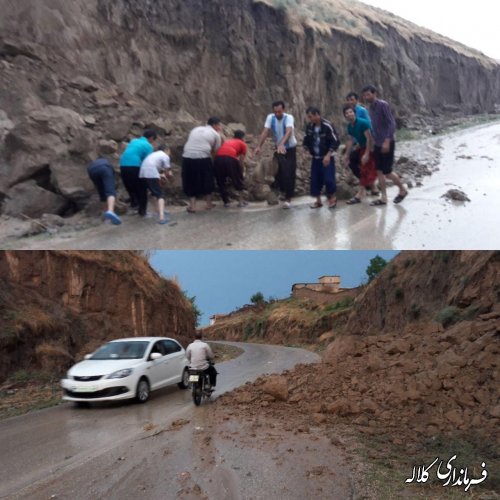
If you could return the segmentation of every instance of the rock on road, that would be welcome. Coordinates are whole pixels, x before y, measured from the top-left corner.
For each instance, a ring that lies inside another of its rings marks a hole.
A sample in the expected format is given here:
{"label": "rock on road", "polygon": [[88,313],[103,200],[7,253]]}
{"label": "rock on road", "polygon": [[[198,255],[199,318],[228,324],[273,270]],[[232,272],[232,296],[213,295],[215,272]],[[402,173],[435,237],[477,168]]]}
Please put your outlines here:
{"label": "rock on road", "polygon": [[[203,445],[212,439],[203,432],[211,414],[210,403],[197,407],[192,403],[190,391],[180,391],[176,387],[157,391],[147,404],[117,403],[96,405],[88,409],[81,409],[68,404],[0,422],[0,498],[60,499],[115,498],[137,498],[143,491],[146,498],[176,498],[176,492],[183,488],[188,491],[189,480],[197,468],[220,498],[238,498],[240,487],[232,469],[219,468],[213,478],[207,468],[212,458],[203,463]],[[219,382],[215,395],[223,393],[267,373],[279,373],[300,363],[312,363],[320,360],[316,354],[300,349],[252,344],[227,343],[244,348],[244,353],[236,359],[218,364]],[[223,497],[226,490],[233,490],[233,496]],[[187,474],[183,472],[194,464],[199,464]],[[165,463],[169,464],[168,470],[163,470]]]}

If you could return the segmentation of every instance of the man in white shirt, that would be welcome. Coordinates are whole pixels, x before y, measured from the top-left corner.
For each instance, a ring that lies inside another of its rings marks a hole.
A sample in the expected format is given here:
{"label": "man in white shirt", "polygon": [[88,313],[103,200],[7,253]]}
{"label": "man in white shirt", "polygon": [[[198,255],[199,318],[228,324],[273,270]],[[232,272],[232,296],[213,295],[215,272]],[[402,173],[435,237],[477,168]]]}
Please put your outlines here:
{"label": "man in white shirt", "polygon": [[162,225],[169,223],[169,217],[165,210],[165,195],[160,184],[160,180],[168,177],[172,177],[170,170],[171,166],[169,153],[171,152],[166,145],[161,145],[157,151],[152,153],[145,158],[141,165],[139,177],[146,184],[147,188],[158,201],[158,223]]}
{"label": "man in white shirt", "polygon": [[186,352],[186,356],[190,363],[190,368],[197,370],[203,370],[209,374],[211,387],[215,389],[217,372],[215,368],[209,361],[213,361],[215,357],[209,345],[201,340],[203,335],[198,331],[195,335],[196,340],[187,347]]}
{"label": "man in white shirt", "polygon": [[285,105],[283,101],[275,101],[272,105],[273,113],[268,115],[255,152],[256,156],[260,155],[262,146],[267,138],[272,134],[276,147],[274,158],[278,163],[278,174],[276,179],[280,189],[285,195],[285,200],[282,207],[285,209],[291,208],[291,201],[294,195],[295,187],[297,163],[296,158],[296,151],[297,141],[294,135],[294,116],[285,113]]}
{"label": "man in white shirt", "polygon": [[194,128],[191,132],[187,142],[184,147],[182,169],[182,180],[184,193],[190,198],[190,204],[187,210],[190,213],[196,213],[196,198],[202,196],[206,197],[207,206],[207,210],[212,209],[211,194],[215,188],[215,183],[213,173],[213,157],[221,145],[221,137],[219,134],[222,128],[221,121],[218,117],[211,117],[208,121],[207,125]]}

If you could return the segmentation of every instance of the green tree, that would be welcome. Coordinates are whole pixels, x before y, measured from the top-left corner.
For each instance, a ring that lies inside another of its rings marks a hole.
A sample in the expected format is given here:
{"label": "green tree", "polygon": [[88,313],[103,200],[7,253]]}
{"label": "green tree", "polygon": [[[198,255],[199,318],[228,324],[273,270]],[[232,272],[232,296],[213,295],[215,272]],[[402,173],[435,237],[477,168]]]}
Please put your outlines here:
{"label": "green tree", "polygon": [[367,267],[366,272],[369,282],[370,282],[387,266],[388,262],[384,259],[378,255],[370,260],[370,265]]}
{"label": "green tree", "polygon": [[250,299],[250,301],[253,303],[251,304],[259,305],[265,303],[264,295],[260,292],[256,292]]}
{"label": "green tree", "polygon": [[196,303],[196,296],[189,297],[189,296],[186,291],[182,291],[191,304],[192,310],[195,317],[195,325],[197,328],[200,324],[200,321],[202,314],[201,310],[198,307]]}

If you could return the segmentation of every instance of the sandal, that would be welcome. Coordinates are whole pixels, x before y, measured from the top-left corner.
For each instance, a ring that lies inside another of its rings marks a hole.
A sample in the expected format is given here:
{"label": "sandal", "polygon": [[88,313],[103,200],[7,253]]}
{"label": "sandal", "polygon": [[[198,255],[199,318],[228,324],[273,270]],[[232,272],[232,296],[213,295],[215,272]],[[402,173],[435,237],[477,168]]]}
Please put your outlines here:
{"label": "sandal", "polygon": [[331,211],[332,210],[337,208],[337,200],[336,200],[332,202],[329,202],[328,207]]}
{"label": "sandal", "polygon": [[394,203],[396,204],[400,204],[408,195],[409,193],[407,190],[406,193],[402,195],[403,194],[398,194],[398,196],[394,199]]}
{"label": "sandal", "polygon": [[324,204],[316,202],[310,205],[311,210],[312,209],[318,209],[324,206],[322,205]]}
{"label": "sandal", "polygon": [[354,205],[359,204],[361,203],[361,199],[357,197],[354,197],[345,203],[347,203],[347,205]]}
{"label": "sandal", "polygon": [[191,208],[192,207],[189,207],[186,209],[188,213],[195,214],[196,212],[196,210]]}
{"label": "sandal", "polygon": [[386,206],[387,204],[387,202],[385,202],[380,199],[376,200],[371,203],[370,202],[370,206],[376,207],[381,206]]}

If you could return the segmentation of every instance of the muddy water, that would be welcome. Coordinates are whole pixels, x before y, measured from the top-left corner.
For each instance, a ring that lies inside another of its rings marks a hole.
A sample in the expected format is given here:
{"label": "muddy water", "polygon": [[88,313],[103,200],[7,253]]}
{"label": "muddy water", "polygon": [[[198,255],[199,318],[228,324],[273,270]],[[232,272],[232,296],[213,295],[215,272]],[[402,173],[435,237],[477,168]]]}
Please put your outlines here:
{"label": "muddy water", "polygon": [[[148,446],[144,439],[167,427],[176,419],[192,419],[195,414],[190,391],[180,391],[176,386],[153,393],[151,401],[144,405],[129,403],[100,405],[86,409],[78,409],[69,404],[0,422],[0,498],[50,498],[53,493],[59,498],[90,498],[87,488],[91,482],[100,481],[101,493],[93,498],[112,498],[106,495],[101,496],[108,484],[115,484],[102,472],[108,469],[110,474],[119,469],[127,469],[130,462],[122,464],[120,459],[125,452],[138,457],[137,467],[151,459]],[[315,362],[320,359],[317,355],[308,351],[284,347],[234,343],[246,351],[236,359],[216,365],[220,375],[215,397],[265,373],[274,373],[293,368],[296,364]],[[179,451],[185,462],[194,461],[195,457],[185,453],[181,444],[171,444],[172,453]]]}
{"label": "muddy water", "polygon": [[[264,204],[252,204],[247,210],[220,208],[192,215],[178,209],[174,211],[172,225],[160,226],[151,219],[142,221],[136,216],[124,216],[124,225],[117,227],[103,225],[84,231],[46,238],[10,241],[8,247],[38,249],[201,249],[411,249],[500,249],[500,231],[495,230],[500,209],[500,122],[461,131],[437,139],[417,141],[401,144],[400,152],[411,158],[421,159],[430,158],[434,164],[439,151],[435,148],[438,142],[441,146],[441,158],[433,175],[422,180],[423,186],[409,190],[410,194],[402,205],[393,205],[392,200],[397,194],[397,188],[389,187],[389,206],[381,208],[370,207],[367,203],[350,207],[341,202],[336,210],[310,210],[308,197],[296,199],[292,210],[287,211]],[[467,194],[471,201],[466,203],[448,201],[441,197],[451,188],[459,188]]]}

